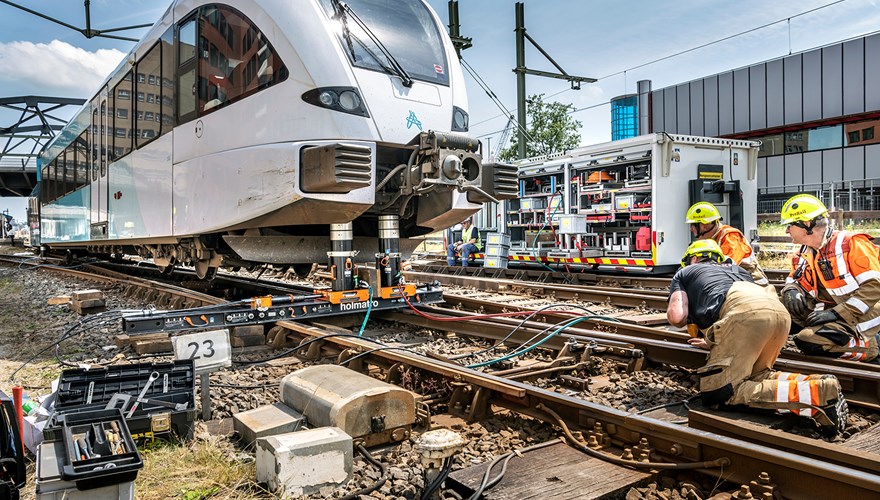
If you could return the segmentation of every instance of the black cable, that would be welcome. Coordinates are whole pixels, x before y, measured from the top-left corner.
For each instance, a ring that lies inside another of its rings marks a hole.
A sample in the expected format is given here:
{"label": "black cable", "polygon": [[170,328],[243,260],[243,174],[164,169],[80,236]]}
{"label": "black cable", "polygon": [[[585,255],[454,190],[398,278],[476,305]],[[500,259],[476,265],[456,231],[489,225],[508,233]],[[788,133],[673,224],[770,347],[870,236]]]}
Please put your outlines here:
{"label": "black cable", "polygon": [[279,354],[258,360],[252,361],[243,361],[233,360],[234,363],[241,365],[254,365],[281,358],[300,350],[305,347],[313,343],[323,339],[336,337],[353,338],[372,342],[384,347],[390,347],[381,342],[368,337],[364,337],[353,334],[340,334],[329,334],[314,338],[295,347],[286,350]]}
{"label": "black cable", "polygon": [[388,479],[385,465],[375,459],[363,445],[357,443],[356,447],[357,451],[364,457],[366,461],[380,469],[380,478],[372,485],[344,496],[339,500],[352,500],[362,495],[367,495],[372,492],[377,490],[383,486]]}
{"label": "black cable", "polygon": [[36,353],[20,365],[6,380],[12,382],[16,374],[27,365],[32,362],[47,351],[53,348],[62,342],[88,330],[83,329],[79,332],[75,332],[77,328],[100,319],[105,320],[109,318],[114,319],[122,316],[120,311],[110,311],[111,316],[103,316],[109,313],[100,313],[96,315],[85,318],[68,327],[56,341],[50,344]]}
{"label": "black cable", "polygon": [[538,309],[523,318],[509,334],[497,342],[493,346],[471,353],[448,357],[452,360],[456,360],[471,357],[496,349],[506,341],[529,320],[539,313],[551,308],[560,307],[566,307],[580,309],[591,315],[596,315],[596,313],[588,308],[583,306],[571,304],[551,304]]}
{"label": "black cable", "polygon": [[423,356],[425,355],[409,348],[392,346],[382,346],[365,351],[343,361],[338,366],[342,366],[354,360],[378,351],[391,350],[405,351],[406,352]]}
{"label": "black cable", "polygon": [[671,402],[664,404],[659,405],[642,410],[636,412],[637,415],[641,415],[647,413],[658,410],[675,406],[682,405],[689,410],[688,403],[700,397],[700,394],[698,394],[684,400]]}
{"label": "black cable", "polygon": [[[479,499],[483,492],[497,485],[503,478],[506,473],[509,461],[515,456],[519,454],[543,448],[554,444],[565,443],[561,438],[530,446],[519,450],[512,451],[504,455],[497,457],[491,462],[486,471],[479,487],[468,500],[475,500]],[[490,480],[491,470],[498,462],[504,460],[502,468],[498,475]]]}
{"label": "black cable", "polygon": [[444,460],[443,466],[437,478],[428,485],[426,487],[420,496],[420,500],[428,500],[432,497],[434,493],[442,484],[447,478],[451,471],[452,463],[452,456]]}

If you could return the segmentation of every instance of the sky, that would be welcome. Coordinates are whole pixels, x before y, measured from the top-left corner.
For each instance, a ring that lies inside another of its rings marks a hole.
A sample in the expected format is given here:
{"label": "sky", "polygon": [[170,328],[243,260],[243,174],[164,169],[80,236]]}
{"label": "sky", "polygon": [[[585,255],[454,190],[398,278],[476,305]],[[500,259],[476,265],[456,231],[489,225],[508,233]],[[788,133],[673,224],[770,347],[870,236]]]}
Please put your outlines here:
{"label": "sky", "polygon": [[[581,90],[570,90],[566,81],[527,75],[526,94],[545,93],[545,100],[571,104],[577,111],[572,116],[581,122],[581,146],[610,141],[610,98],[636,92],[636,81],[649,79],[653,90],[871,33],[880,29],[880,0],[809,0],[770,2],[763,0],[686,0],[678,2],[659,2],[655,0],[525,0],[525,29],[568,74],[600,79],[594,84],[583,84]],[[79,33],[0,2],[0,97],[35,95],[88,98],[133,46],[133,42],[101,38],[87,39]],[[459,0],[460,34],[473,38],[473,46],[462,53],[463,57],[510,113],[516,114],[515,44],[515,0]],[[171,0],[91,0],[91,27],[105,29],[155,22],[167,8]],[[502,131],[508,126],[507,113],[495,105],[473,78],[466,74],[472,136],[480,138],[489,151],[496,149]],[[15,3],[82,28],[86,22],[82,0],[10,0]],[[555,72],[552,64],[527,42],[526,67]],[[9,208],[17,219],[25,217],[21,200],[0,197],[0,211]],[[445,24],[449,23],[447,0],[427,0]],[[0,110],[0,127],[12,124],[18,115]],[[147,30],[118,33],[137,38]]]}

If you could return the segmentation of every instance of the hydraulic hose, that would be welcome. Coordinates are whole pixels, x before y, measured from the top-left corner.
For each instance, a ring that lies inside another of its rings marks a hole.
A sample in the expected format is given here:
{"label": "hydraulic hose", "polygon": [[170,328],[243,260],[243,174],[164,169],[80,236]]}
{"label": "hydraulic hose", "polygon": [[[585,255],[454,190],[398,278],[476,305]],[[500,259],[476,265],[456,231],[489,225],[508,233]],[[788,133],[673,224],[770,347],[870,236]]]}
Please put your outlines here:
{"label": "hydraulic hose", "polygon": [[687,462],[677,463],[641,461],[623,459],[612,455],[595,450],[587,446],[575,438],[561,417],[551,409],[542,404],[538,404],[536,408],[543,411],[553,417],[562,429],[570,443],[576,448],[596,458],[618,465],[643,469],[678,470],[712,468],[717,468],[730,465],[730,458],[724,457],[710,461],[696,462],[691,463]]}

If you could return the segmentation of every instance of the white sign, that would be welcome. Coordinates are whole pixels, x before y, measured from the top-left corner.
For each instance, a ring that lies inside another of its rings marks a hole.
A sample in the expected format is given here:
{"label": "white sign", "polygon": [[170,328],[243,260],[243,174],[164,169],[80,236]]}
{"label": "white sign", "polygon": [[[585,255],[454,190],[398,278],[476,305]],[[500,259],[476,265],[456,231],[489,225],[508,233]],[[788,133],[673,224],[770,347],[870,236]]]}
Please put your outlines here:
{"label": "white sign", "polygon": [[209,373],[231,365],[231,350],[229,336],[229,330],[223,329],[190,334],[172,337],[175,356],[177,360],[193,359],[196,374]]}

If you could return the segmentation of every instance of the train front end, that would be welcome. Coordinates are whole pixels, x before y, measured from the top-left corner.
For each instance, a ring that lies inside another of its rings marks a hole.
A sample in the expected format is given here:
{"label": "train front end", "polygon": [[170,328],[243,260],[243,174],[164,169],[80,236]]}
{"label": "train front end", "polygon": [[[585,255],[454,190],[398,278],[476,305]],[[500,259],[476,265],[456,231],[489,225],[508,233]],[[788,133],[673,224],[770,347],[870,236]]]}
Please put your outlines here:
{"label": "train front end", "polygon": [[[332,225],[350,224],[354,247],[370,250],[362,253],[371,255],[384,226],[393,218],[403,251],[411,250],[421,240],[411,239],[449,227],[481,208],[482,203],[515,197],[517,185],[515,169],[484,168],[480,142],[468,136],[467,99],[463,75],[455,50],[437,15],[422,0],[315,0],[288,20],[276,19],[290,42],[290,47],[278,47],[280,54],[292,50],[291,79],[297,79],[299,65],[307,77],[293,83],[301,85],[297,131],[303,137],[296,141],[299,201],[289,206],[309,227],[288,227],[284,230],[301,239],[295,258],[318,261],[326,251],[318,238],[335,235]],[[223,238],[242,258],[282,264],[292,253],[276,250],[273,241],[282,241],[265,233],[259,237],[249,234]],[[301,207],[317,207],[305,218]]]}

